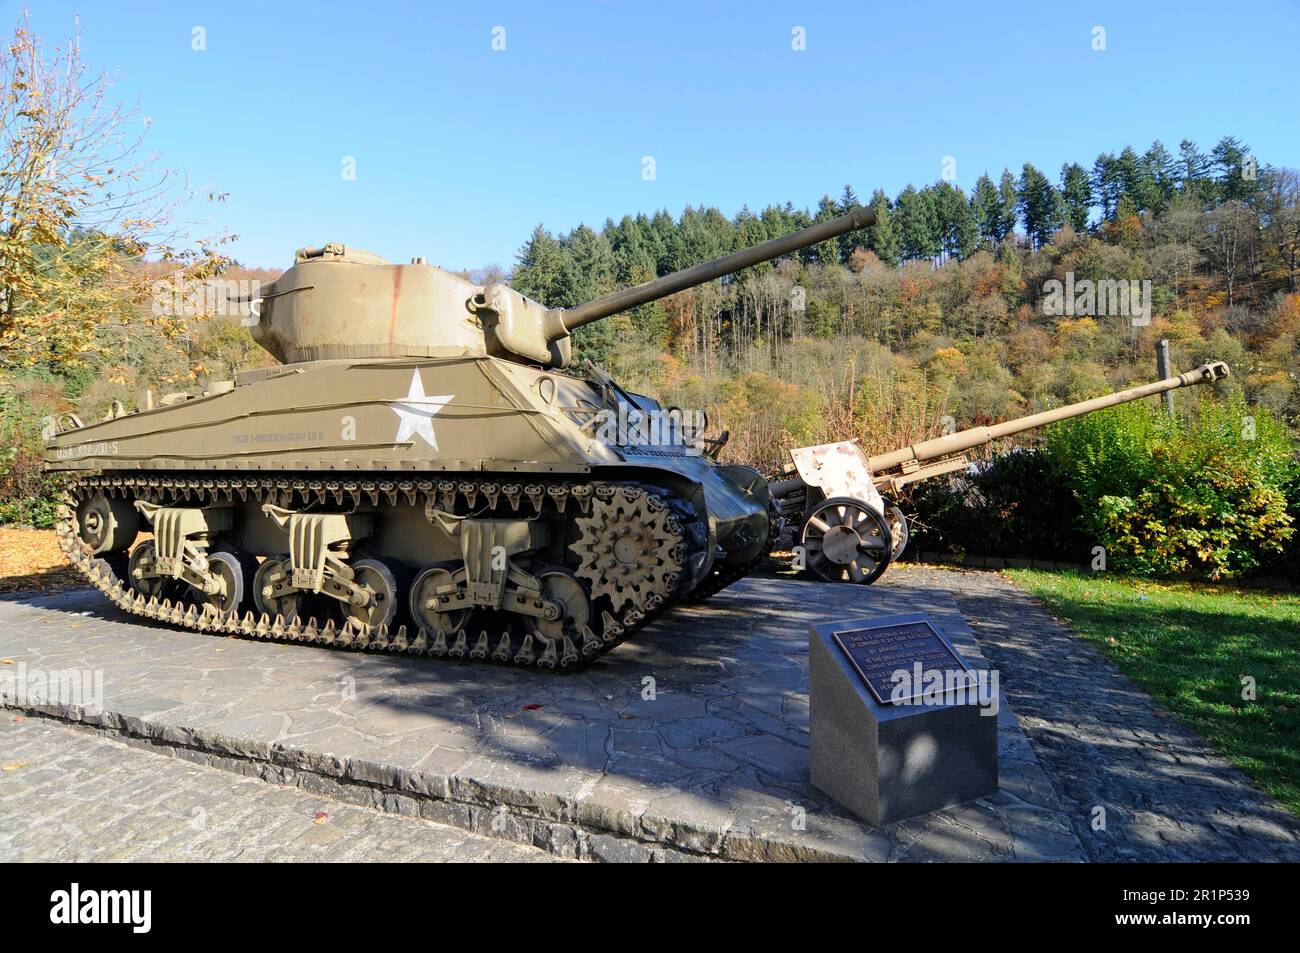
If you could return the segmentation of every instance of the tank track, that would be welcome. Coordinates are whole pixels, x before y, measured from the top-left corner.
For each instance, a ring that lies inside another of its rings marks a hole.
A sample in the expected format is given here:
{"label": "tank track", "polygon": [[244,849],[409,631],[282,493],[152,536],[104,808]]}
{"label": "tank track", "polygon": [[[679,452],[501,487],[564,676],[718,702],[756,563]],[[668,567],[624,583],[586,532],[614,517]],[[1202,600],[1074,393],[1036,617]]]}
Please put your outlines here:
{"label": "tank track", "polygon": [[119,608],[138,616],[205,633],[351,649],[477,661],[558,671],[580,667],[614,648],[680,598],[688,581],[678,567],[655,575],[656,588],[644,596],[641,607],[626,605],[612,614],[604,609],[598,623],[583,627],[580,645],[566,635],[560,643],[506,630],[477,632],[375,627],[330,619],[321,624],[315,617],[288,619],[250,612],[221,614],[214,606],[183,600],[147,598],[131,589],[125,580],[125,553],[107,558],[91,555],[77,533],[76,514],[79,502],[96,494],[166,503],[202,504],[236,500],[290,506],[296,502],[341,505],[407,502],[451,511],[461,499],[471,508],[482,501],[494,507],[503,499],[512,510],[532,516],[591,513],[593,497],[611,501],[617,495],[656,514],[669,510],[668,525],[674,530],[673,561],[681,568],[703,547],[703,526],[691,505],[665,488],[623,483],[514,484],[491,480],[395,481],[323,481],[274,478],[187,479],[137,474],[81,477],[62,494],[57,510],[56,536],[62,551],[76,569]]}

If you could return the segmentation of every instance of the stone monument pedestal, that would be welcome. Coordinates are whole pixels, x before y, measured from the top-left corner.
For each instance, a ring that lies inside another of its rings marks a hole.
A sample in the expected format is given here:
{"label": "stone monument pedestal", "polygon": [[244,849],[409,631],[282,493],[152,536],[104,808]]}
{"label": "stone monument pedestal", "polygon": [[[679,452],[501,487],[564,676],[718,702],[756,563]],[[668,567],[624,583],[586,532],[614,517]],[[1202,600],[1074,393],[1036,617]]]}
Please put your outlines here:
{"label": "stone monument pedestal", "polygon": [[928,692],[916,699],[911,691],[891,693],[890,675],[897,670],[919,673],[968,670],[962,657],[922,613],[812,625],[810,629],[810,754],[812,783],[860,818],[874,825],[886,824],[995,793],[998,787],[996,707],[990,713],[976,703],[973,692]]}

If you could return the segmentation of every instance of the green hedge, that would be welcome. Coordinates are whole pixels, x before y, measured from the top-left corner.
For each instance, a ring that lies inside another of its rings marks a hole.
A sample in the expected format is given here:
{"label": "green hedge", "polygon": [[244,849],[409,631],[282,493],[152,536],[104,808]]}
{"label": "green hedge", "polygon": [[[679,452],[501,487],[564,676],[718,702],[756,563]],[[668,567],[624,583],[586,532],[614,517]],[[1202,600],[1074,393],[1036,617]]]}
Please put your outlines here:
{"label": "green hedge", "polygon": [[1223,401],[1203,400],[1188,417],[1169,418],[1154,401],[1128,404],[1049,427],[1042,450],[1015,450],[948,482],[922,488],[915,496],[918,549],[1046,559],[1092,565],[1094,546],[1104,547],[1108,569],[1144,576],[1225,579],[1263,573],[1300,578],[1300,471],[1294,442],[1283,426],[1261,408],[1250,408],[1238,395]]}
{"label": "green hedge", "polygon": [[1046,449],[1082,507],[1084,529],[1106,549],[1109,568],[1144,575],[1229,579],[1261,571],[1285,553],[1295,532],[1288,494],[1296,479],[1295,445],[1285,429],[1262,408],[1250,408],[1239,395],[1222,402],[1202,400],[1190,418],[1169,418],[1155,404],[1133,403],[1051,427],[1046,437]]}
{"label": "green hedge", "polygon": [[1020,448],[979,463],[964,474],[919,484],[912,498],[912,552],[951,552],[974,555],[1016,557],[1082,564],[1089,561],[1091,543],[1082,528],[1082,516],[1077,499],[1056,472],[1051,459],[1041,450]]}

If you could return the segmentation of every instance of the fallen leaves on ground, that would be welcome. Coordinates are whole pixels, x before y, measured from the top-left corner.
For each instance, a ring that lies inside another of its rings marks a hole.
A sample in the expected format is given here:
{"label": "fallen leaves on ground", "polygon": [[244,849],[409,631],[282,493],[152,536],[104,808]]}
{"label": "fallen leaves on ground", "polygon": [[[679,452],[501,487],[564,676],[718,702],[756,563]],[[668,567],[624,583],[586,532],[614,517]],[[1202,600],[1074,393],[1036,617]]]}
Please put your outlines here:
{"label": "fallen leaves on ground", "polygon": [[0,527],[0,592],[51,591],[82,587],[87,584],[83,577],[70,566],[59,548],[53,531],[14,527]]}

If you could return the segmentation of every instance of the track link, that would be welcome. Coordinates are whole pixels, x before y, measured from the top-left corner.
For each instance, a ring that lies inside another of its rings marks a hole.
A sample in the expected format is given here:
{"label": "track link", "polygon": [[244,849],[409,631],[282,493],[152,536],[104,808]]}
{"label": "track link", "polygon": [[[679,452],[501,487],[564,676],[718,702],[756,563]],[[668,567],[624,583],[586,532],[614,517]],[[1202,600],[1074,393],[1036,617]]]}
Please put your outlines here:
{"label": "track link", "polygon": [[[686,574],[681,572],[703,535],[689,524],[695,511],[667,489],[636,484],[599,483],[577,484],[512,483],[495,480],[402,481],[398,480],[326,481],[291,479],[192,479],[133,474],[83,477],[64,493],[57,510],[56,534],[61,549],[75,568],[118,607],[133,614],[199,632],[330,647],[469,660],[557,671],[576,669],[614,648],[682,596]],[[675,515],[668,525],[674,538],[663,552],[674,565],[653,576],[653,591],[644,593],[639,604],[601,613],[577,636],[547,641],[509,630],[486,631],[368,627],[349,621],[293,619],[250,612],[224,614],[209,604],[142,596],[125,582],[125,553],[109,558],[95,557],[81,541],[76,524],[77,504],[99,492],[110,498],[140,499],[163,503],[269,502],[281,506],[324,504],[337,506],[423,504],[427,512],[505,503],[512,511],[536,518],[591,513],[593,500],[619,500],[657,514],[670,507]]]}

